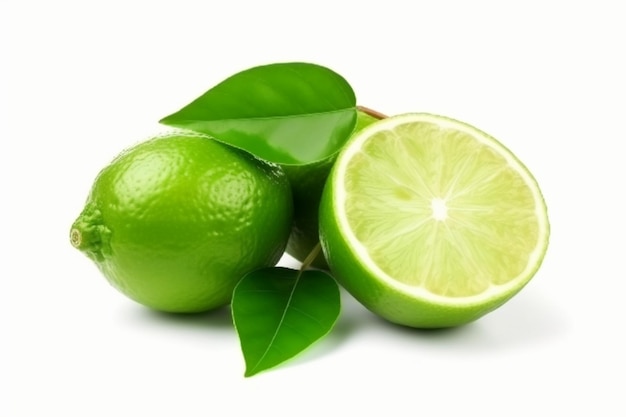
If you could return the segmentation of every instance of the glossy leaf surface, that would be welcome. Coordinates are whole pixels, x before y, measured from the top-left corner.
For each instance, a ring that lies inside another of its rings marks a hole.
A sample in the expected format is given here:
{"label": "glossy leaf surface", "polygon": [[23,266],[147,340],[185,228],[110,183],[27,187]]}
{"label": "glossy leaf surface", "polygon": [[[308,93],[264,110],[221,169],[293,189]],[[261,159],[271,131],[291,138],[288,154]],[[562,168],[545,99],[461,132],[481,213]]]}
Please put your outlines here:
{"label": "glossy leaf surface", "polygon": [[313,64],[296,62],[274,64],[256,67],[237,73],[218,84],[177,112],[159,121],[166,125],[190,129],[208,134],[219,140],[253,153],[259,157],[276,163],[298,165],[323,159],[337,152],[349,137],[356,122],[356,99],[353,89],[342,76],[325,67]]}
{"label": "glossy leaf surface", "polygon": [[324,272],[315,270],[299,271],[280,267],[257,270],[245,276],[234,290],[231,308],[234,322],[240,341],[246,365],[245,376],[250,376],[275,366],[293,357],[327,334],[332,328],[340,313],[340,295],[338,285],[332,277]]}

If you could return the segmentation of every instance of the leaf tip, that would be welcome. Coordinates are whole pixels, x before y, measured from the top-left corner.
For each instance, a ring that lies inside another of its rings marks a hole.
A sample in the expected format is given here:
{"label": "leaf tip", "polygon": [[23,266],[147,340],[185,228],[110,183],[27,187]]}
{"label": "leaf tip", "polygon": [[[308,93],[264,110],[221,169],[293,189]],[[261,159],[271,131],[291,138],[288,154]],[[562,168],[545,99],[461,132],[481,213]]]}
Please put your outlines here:
{"label": "leaf tip", "polygon": [[170,120],[172,117],[172,115],[169,115],[162,118],[158,121],[159,124],[168,125],[170,124]]}

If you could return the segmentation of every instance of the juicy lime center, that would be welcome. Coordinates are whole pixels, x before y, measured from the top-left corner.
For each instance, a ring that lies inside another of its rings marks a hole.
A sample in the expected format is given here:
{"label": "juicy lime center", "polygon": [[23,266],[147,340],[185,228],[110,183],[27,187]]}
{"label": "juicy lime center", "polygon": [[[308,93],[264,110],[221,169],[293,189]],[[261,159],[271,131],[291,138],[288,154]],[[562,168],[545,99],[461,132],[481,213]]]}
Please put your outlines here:
{"label": "juicy lime center", "polygon": [[448,208],[445,200],[440,198],[433,198],[431,202],[432,216],[435,220],[444,221],[447,217]]}

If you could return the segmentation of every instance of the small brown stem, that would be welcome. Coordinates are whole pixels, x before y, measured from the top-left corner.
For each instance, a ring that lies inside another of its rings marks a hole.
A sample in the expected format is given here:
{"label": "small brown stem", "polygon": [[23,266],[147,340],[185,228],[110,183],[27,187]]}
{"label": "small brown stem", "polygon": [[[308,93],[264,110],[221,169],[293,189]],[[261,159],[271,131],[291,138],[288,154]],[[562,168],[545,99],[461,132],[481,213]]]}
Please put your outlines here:
{"label": "small brown stem", "polygon": [[318,242],[316,245],[307,256],[302,263],[300,270],[301,271],[308,269],[313,262],[317,257],[319,254],[321,250],[321,244]]}
{"label": "small brown stem", "polygon": [[377,111],[364,106],[357,106],[357,110],[358,110],[371,116],[380,120],[389,117],[384,114]]}

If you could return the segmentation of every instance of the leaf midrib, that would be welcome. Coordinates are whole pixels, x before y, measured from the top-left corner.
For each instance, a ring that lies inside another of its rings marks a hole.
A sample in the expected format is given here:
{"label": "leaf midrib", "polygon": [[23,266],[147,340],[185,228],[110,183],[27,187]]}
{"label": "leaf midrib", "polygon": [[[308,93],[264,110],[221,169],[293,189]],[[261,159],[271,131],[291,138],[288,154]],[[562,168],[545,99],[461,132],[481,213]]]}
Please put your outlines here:
{"label": "leaf midrib", "polygon": [[255,373],[255,371],[263,361],[271,349],[276,338],[282,326],[296,289],[300,281],[302,271],[300,270],[296,278],[292,289],[290,293],[282,315],[274,333],[267,347],[259,359],[249,373],[251,375]]}
{"label": "leaf midrib", "polygon": [[[223,122],[247,120],[276,120],[294,118],[310,117],[329,114],[338,113],[344,112],[352,110],[356,110],[356,107],[345,107],[347,108],[338,109],[330,111],[314,112],[296,113],[288,115],[278,116],[251,117],[229,118],[204,119],[188,118],[182,119],[178,119],[177,123],[198,122]],[[167,121],[168,116],[160,121],[161,122]]]}

